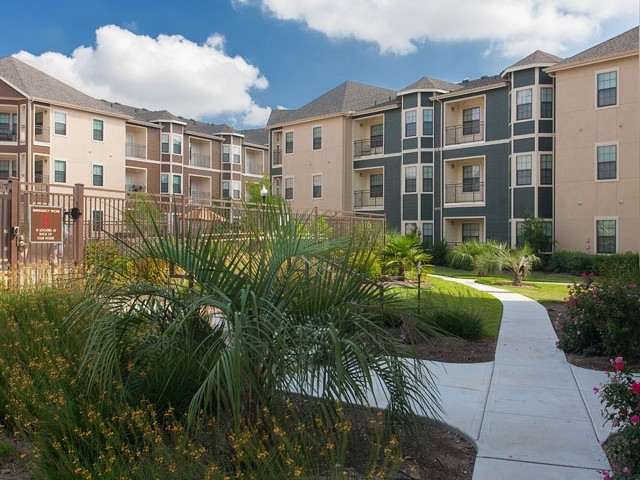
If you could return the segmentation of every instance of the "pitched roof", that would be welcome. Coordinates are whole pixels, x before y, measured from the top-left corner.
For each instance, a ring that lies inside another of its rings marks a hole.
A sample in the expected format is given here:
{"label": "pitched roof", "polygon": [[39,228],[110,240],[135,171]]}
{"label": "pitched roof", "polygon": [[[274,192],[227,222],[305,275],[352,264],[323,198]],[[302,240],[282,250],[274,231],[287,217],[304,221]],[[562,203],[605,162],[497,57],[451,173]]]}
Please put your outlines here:
{"label": "pitched roof", "polygon": [[9,56],[0,59],[0,78],[33,100],[90,110],[121,117],[123,114],[106,103],[92,97],[29,65],[14,57]]}
{"label": "pitched roof", "polygon": [[503,70],[503,75],[510,72],[534,67],[543,67],[550,66],[562,61],[562,58],[556,56],[540,50],[536,50],[536,51]]}
{"label": "pitched roof", "polygon": [[373,86],[351,81],[347,81],[338,86],[297,110],[272,110],[267,126],[302,119],[319,117],[328,115],[360,111],[395,100],[396,96],[396,91],[380,87]]}
{"label": "pitched roof", "polygon": [[420,79],[412,84],[401,90],[401,92],[416,90],[431,91],[442,91],[447,92],[456,90],[462,87],[458,84],[456,84],[445,81],[440,80],[425,76]]}
{"label": "pitched roof", "polygon": [[619,35],[566,59],[551,67],[546,71],[555,71],[581,64],[590,63],[616,57],[637,53],[639,49],[639,27],[635,27]]}

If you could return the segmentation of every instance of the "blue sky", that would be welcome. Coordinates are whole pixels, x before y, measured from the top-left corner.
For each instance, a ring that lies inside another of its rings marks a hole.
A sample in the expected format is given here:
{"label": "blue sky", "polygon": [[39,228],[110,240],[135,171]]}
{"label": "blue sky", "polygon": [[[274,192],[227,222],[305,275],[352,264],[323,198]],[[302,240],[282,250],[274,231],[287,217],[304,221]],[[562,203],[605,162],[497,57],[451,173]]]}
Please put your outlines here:
{"label": "blue sky", "polygon": [[54,2],[35,0],[27,4],[12,1],[4,7],[0,23],[3,40],[0,44],[0,57],[17,54],[19,58],[93,96],[153,110],[166,109],[177,115],[243,128],[264,127],[271,109],[300,107],[348,79],[399,91],[425,75],[452,82],[498,73],[538,48],[565,58],[638,25],[639,5],[637,0],[453,0],[447,2],[428,0],[161,0],[58,0]]}

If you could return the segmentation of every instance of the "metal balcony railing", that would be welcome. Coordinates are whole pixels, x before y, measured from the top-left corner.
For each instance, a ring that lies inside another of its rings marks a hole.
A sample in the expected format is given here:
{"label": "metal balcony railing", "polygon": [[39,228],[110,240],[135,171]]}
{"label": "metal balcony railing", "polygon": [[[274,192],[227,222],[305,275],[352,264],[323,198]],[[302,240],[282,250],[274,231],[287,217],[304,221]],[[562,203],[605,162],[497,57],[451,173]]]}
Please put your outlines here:
{"label": "metal balcony railing", "polygon": [[45,124],[35,124],[34,129],[35,141],[42,142],[50,142],[50,130],[49,125]]}
{"label": "metal balcony railing", "polygon": [[211,193],[209,192],[197,191],[199,192],[191,192],[189,196],[189,203],[193,204],[202,205],[211,205]]}
{"label": "metal balcony railing", "polygon": [[364,156],[380,154],[384,153],[384,145],[382,137],[374,137],[370,139],[363,139],[354,141],[354,158],[358,158]]}
{"label": "metal balcony railing", "polygon": [[358,191],[354,191],[354,208],[384,207],[384,198],[382,190],[360,190]]}
{"label": "metal balcony railing", "polygon": [[475,142],[484,141],[484,132],[485,126],[484,122],[476,121],[468,122],[461,125],[456,125],[445,127],[445,145],[451,145]]}
{"label": "metal balcony railing", "polygon": [[484,183],[474,181],[472,182],[457,184],[447,184],[445,187],[445,203],[463,203],[484,202]]}
{"label": "metal balcony railing", "polygon": [[10,142],[14,142],[17,140],[17,136],[15,130],[13,129],[0,128],[0,141]]}
{"label": "metal balcony railing", "polygon": [[262,175],[264,172],[264,167],[262,161],[247,161],[246,164],[246,169],[247,169],[246,173],[251,174],[258,175]]}
{"label": "metal balcony railing", "polygon": [[143,144],[125,143],[125,152],[126,156],[131,157],[142,158],[146,158],[146,146],[147,145]]}
{"label": "metal balcony railing", "polygon": [[190,153],[190,165],[195,166],[207,168],[211,168],[211,157],[208,155],[196,153]]}

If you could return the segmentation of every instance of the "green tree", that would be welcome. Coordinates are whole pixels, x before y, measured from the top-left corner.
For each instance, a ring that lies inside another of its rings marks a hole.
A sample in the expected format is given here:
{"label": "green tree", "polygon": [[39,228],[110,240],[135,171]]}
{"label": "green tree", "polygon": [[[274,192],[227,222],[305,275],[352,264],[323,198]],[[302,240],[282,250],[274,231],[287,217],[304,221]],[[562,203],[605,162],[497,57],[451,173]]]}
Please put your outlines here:
{"label": "green tree", "polygon": [[431,260],[431,255],[424,252],[419,238],[415,234],[409,235],[404,235],[393,232],[390,236],[385,245],[380,249],[379,254],[383,260],[385,268],[397,268],[398,276],[403,278],[407,269],[415,267],[419,261],[428,264]]}
{"label": "green tree", "polygon": [[[439,408],[434,382],[422,363],[400,358],[400,344],[385,327],[381,312],[364,307],[381,303],[379,287],[367,278],[375,258],[369,237],[350,236],[319,241],[306,235],[299,225],[308,223],[308,218],[297,219],[285,205],[267,205],[259,222],[246,221],[246,230],[241,237],[231,235],[227,222],[214,224],[206,236],[187,231],[182,238],[169,236],[124,247],[129,258],[151,258],[172,263],[183,278],[169,278],[164,285],[119,280],[126,273],[113,264],[105,271],[97,271],[84,302],[73,315],[70,325],[90,319],[89,339],[84,353],[83,372],[109,394],[122,393],[132,399],[149,399],[161,410],[170,406],[189,413],[191,421],[209,415],[228,420],[237,430],[243,422],[258,421],[263,408],[284,392],[296,392],[305,397],[322,397],[335,402],[370,403],[372,397],[388,406],[388,413],[407,419],[415,405],[421,405],[425,414],[438,416]],[[404,303],[392,294],[384,295],[385,309],[402,307]],[[328,409],[326,416],[330,420],[335,413]]]}
{"label": "green tree", "polygon": [[526,245],[523,247],[505,248],[501,248],[497,250],[498,257],[503,268],[511,272],[514,275],[513,286],[521,286],[523,281],[529,276],[535,267],[541,264],[541,259],[535,255],[533,250],[530,246]]}
{"label": "green tree", "polygon": [[527,215],[522,223],[520,235],[521,243],[525,245],[529,245],[534,253],[537,254],[550,251],[553,243],[552,239],[545,233],[544,222],[541,218],[535,217],[531,215]]}

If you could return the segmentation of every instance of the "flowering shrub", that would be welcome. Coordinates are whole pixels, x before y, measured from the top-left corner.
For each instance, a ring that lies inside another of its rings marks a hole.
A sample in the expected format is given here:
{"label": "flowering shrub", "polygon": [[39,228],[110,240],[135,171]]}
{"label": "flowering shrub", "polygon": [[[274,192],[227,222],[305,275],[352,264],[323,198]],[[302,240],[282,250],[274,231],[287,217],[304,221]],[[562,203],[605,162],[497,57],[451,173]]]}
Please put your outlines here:
{"label": "flowering shrub", "polygon": [[636,357],[640,352],[640,331],[635,323],[640,316],[640,291],[637,285],[611,277],[600,284],[594,283],[594,274],[583,274],[583,282],[569,286],[569,294],[567,299],[568,315],[564,318],[559,343],[560,348],[568,352],[586,355],[611,355],[615,352],[619,355]]}
{"label": "flowering shrub", "polygon": [[608,472],[603,472],[604,479],[640,479],[640,383],[624,365],[622,357],[616,357],[612,362],[614,366],[614,372],[605,372],[610,381],[604,385],[594,388],[594,392],[599,395],[601,402],[604,406],[602,413],[605,421],[618,428],[618,434],[611,439],[612,445],[612,455],[616,465],[620,465],[619,471],[615,471],[613,476]]}

